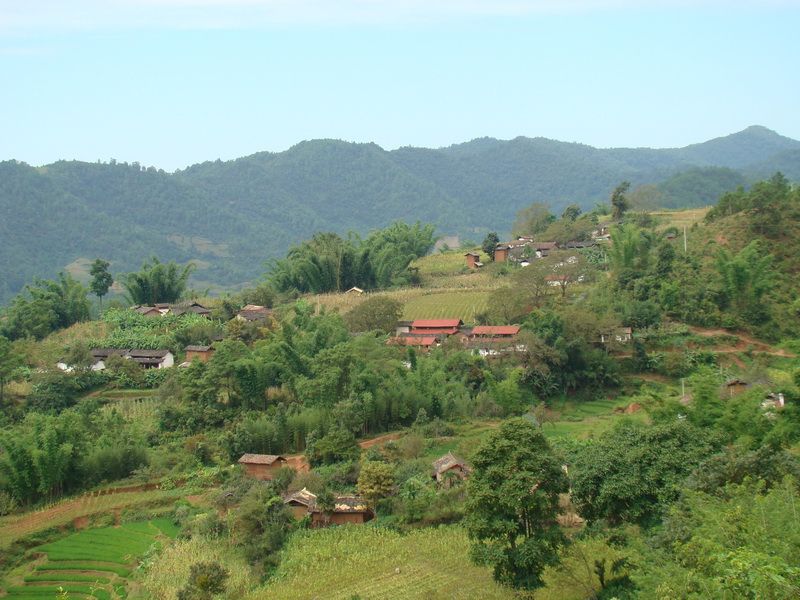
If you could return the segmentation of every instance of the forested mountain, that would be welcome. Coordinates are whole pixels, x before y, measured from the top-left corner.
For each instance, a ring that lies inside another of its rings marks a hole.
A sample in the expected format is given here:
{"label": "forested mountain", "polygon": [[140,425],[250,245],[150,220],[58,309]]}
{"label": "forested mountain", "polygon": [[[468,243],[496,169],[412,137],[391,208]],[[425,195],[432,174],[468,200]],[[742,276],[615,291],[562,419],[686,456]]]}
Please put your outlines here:
{"label": "forested mountain", "polygon": [[556,213],[571,202],[586,207],[607,199],[611,190],[624,179],[636,186],[664,184],[669,206],[688,206],[709,202],[709,196],[782,169],[790,179],[800,179],[800,143],[759,126],[738,133],[681,149],[599,149],[580,144],[521,137],[507,141],[485,138],[440,149],[409,148],[387,151],[374,144],[357,144],[331,140],[306,141],[280,153],[265,152],[230,161],[205,162],[171,174],[133,164],[63,161],[37,168],[11,160],[0,164],[0,302],[4,302],[35,276],[49,277],[80,259],[107,258],[116,273],[134,270],[151,254],[166,260],[197,261],[194,285],[235,285],[258,277],[265,269],[264,261],[285,255],[288,248],[318,231],[365,232],[397,219],[435,223],[441,234],[456,234],[477,240],[488,230],[505,230],[518,210],[534,201],[548,202]]}

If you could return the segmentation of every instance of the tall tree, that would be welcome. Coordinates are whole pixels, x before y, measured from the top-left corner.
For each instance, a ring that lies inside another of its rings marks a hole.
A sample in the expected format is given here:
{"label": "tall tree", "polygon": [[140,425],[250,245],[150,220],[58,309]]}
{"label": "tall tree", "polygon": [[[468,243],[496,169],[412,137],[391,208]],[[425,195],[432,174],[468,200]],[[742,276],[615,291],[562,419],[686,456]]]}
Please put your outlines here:
{"label": "tall tree", "polygon": [[562,215],[562,219],[573,222],[578,218],[582,212],[580,206],[576,204],[570,204],[563,210]]}
{"label": "tall tree", "polygon": [[489,256],[491,261],[494,261],[496,247],[500,240],[498,234],[495,232],[489,232],[485,238],[482,244],[482,248],[485,253]]}
{"label": "tall tree", "polygon": [[626,197],[626,194],[630,187],[630,182],[624,181],[615,188],[611,195],[612,217],[615,220],[620,220],[629,207],[629,203]]}
{"label": "tall tree", "polygon": [[107,294],[114,280],[108,269],[110,262],[97,258],[92,264],[90,271],[91,278],[90,289],[98,298],[100,305],[100,313],[102,316],[102,297]]}
{"label": "tall tree", "polygon": [[515,235],[533,235],[543,232],[557,218],[551,213],[548,204],[536,202],[527,207],[520,210],[517,214],[511,231]]}
{"label": "tall tree", "polygon": [[191,263],[181,267],[173,261],[162,263],[155,256],[143,263],[142,269],[138,272],[130,273],[123,276],[122,285],[126,290],[129,300],[135,304],[171,303],[180,299],[186,289],[189,276],[195,267]]}
{"label": "tall tree", "polygon": [[493,431],[479,447],[473,459],[474,472],[469,480],[466,523],[469,536],[472,541],[471,554],[476,563],[493,565],[495,579],[506,584],[531,590],[542,585],[541,575],[545,567],[556,562],[558,550],[564,539],[556,521],[559,494],[568,491],[568,482],[560,463],[542,433],[526,419],[517,418],[507,421],[497,430]]}

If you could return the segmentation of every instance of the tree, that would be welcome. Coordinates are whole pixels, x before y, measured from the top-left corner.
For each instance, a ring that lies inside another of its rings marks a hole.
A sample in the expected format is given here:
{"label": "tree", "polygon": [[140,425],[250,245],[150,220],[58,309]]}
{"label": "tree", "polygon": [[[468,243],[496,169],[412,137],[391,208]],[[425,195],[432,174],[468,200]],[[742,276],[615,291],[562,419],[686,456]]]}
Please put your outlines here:
{"label": "tree", "polygon": [[595,441],[582,448],[571,468],[572,498],[578,513],[589,521],[605,519],[613,524],[624,522],[651,523],[658,519],[662,510],[677,498],[683,481],[701,461],[711,454],[717,442],[702,430],[682,421],[673,421],[652,426],[624,421]]}
{"label": "tree", "polygon": [[621,220],[624,214],[629,207],[629,203],[626,197],[626,194],[630,187],[630,182],[624,181],[614,189],[611,196],[612,218],[617,221]]}
{"label": "tree", "polygon": [[140,271],[123,275],[122,284],[126,291],[129,301],[135,304],[151,305],[158,303],[172,303],[178,301],[186,290],[188,279],[194,268],[194,264],[188,264],[182,267],[173,261],[162,263],[155,256],[144,262]]}
{"label": "tree", "polygon": [[482,244],[482,248],[485,253],[489,256],[491,261],[494,261],[495,252],[497,245],[500,241],[498,234],[495,232],[489,232],[485,238]]}
{"label": "tree", "polygon": [[377,501],[390,495],[394,489],[396,476],[394,468],[391,464],[378,461],[366,461],[361,466],[357,484],[358,493],[363,496],[373,507]]}
{"label": "tree", "polygon": [[15,352],[11,343],[7,338],[0,336],[0,406],[4,400],[4,391],[6,383],[14,379],[19,367],[22,366],[22,357]]}
{"label": "tree", "polygon": [[493,566],[495,579],[506,584],[525,589],[532,589],[542,585],[541,575],[546,566],[555,563],[564,538],[556,522],[559,495],[568,490],[568,481],[559,461],[543,435],[527,419],[517,418],[504,422],[499,429],[490,433],[473,456],[473,472],[468,482],[468,498],[466,506],[466,522],[468,534],[472,542],[471,555],[475,562]]}
{"label": "tree", "polygon": [[580,206],[576,204],[570,204],[563,210],[562,215],[562,219],[568,221],[574,222],[582,212]]}
{"label": "tree", "polygon": [[191,565],[190,570],[189,579],[187,585],[177,593],[178,600],[211,600],[216,594],[221,594],[225,591],[226,581],[229,576],[229,572],[217,562],[202,562]]}
{"label": "tree", "polygon": [[107,294],[113,282],[113,278],[108,269],[110,262],[97,258],[92,264],[90,271],[92,278],[90,284],[90,290],[97,296],[100,303],[100,312],[102,315],[102,297]]}
{"label": "tree", "polygon": [[380,331],[384,333],[392,333],[402,315],[403,307],[402,303],[392,298],[377,296],[372,296],[348,312],[344,317],[349,330],[354,333],[370,331]]}
{"label": "tree", "polygon": [[533,203],[533,204],[519,211],[512,227],[512,231],[514,235],[533,235],[545,231],[550,224],[555,220],[555,216],[551,213],[548,205],[541,203]]}
{"label": "tree", "polygon": [[356,460],[361,452],[352,432],[336,427],[319,439],[315,439],[310,433],[305,455],[312,466]]}

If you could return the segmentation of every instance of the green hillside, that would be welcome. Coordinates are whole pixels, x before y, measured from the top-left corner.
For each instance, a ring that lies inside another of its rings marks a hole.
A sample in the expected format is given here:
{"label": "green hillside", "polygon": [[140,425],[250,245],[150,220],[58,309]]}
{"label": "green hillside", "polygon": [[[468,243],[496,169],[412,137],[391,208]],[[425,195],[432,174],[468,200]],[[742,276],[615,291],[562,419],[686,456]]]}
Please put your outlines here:
{"label": "green hillside", "polygon": [[152,253],[163,259],[197,263],[194,285],[232,287],[255,279],[265,271],[264,261],[285,255],[287,248],[319,231],[364,233],[394,220],[431,222],[440,233],[478,240],[490,230],[507,231],[518,210],[534,201],[548,202],[557,215],[566,204],[577,203],[585,208],[607,200],[612,189],[624,179],[636,186],[656,184],[658,193],[648,206],[689,207],[713,201],[719,194],[780,168],[791,178],[800,176],[800,143],[761,127],[753,127],[729,136],[678,149],[603,149],[540,138],[517,138],[507,141],[485,138],[440,149],[409,148],[387,151],[374,144],[356,144],[333,140],[306,141],[280,153],[264,152],[234,160],[201,163],[172,174],[134,164],[63,161],[37,168],[11,160],[0,164],[0,230],[4,243],[0,249],[0,304],[5,302],[33,277],[51,277],[71,263],[100,256],[111,261],[115,273],[133,270]]}

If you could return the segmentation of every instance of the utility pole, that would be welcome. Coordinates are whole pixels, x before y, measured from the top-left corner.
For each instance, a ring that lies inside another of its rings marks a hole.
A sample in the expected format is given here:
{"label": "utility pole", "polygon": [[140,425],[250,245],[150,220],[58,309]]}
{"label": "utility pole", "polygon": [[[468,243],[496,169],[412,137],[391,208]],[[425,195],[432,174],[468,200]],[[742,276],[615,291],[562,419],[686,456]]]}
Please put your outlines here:
{"label": "utility pole", "polygon": [[684,253],[686,254],[688,253],[687,244],[687,234],[686,227],[685,224],[683,229],[684,245]]}

